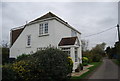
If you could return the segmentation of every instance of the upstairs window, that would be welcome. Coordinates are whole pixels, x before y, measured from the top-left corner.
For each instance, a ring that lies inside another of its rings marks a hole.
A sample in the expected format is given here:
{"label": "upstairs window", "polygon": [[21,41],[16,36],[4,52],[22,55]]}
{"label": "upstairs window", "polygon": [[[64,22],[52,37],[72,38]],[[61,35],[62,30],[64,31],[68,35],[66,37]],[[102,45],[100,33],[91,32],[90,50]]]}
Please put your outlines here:
{"label": "upstairs window", "polygon": [[48,23],[45,23],[45,33],[48,33]]}
{"label": "upstairs window", "polygon": [[43,24],[40,24],[40,28],[39,31],[40,29],[39,34],[42,35],[43,33]]}
{"label": "upstairs window", "polygon": [[39,26],[39,35],[43,35],[48,33],[48,23],[41,23]]}
{"label": "upstairs window", "polygon": [[71,35],[72,37],[77,36],[77,32],[73,30],[71,30]]}
{"label": "upstairs window", "polygon": [[27,38],[27,46],[30,46],[31,44],[31,35],[28,35]]}

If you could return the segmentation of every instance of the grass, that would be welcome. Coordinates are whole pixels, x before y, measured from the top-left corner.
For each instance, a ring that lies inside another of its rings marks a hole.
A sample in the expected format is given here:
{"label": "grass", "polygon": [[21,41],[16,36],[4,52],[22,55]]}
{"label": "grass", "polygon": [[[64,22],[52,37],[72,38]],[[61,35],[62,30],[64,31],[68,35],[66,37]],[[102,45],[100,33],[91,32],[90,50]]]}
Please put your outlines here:
{"label": "grass", "polygon": [[112,59],[113,62],[119,66],[120,66],[120,62],[116,59]]}
{"label": "grass", "polygon": [[87,69],[89,69],[89,71],[79,76],[74,76],[70,78],[73,79],[83,79],[89,74],[95,70],[96,68],[102,64],[102,62],[92,62],[94,63],[90,63],[90,65],[95,65],[91,67]]}

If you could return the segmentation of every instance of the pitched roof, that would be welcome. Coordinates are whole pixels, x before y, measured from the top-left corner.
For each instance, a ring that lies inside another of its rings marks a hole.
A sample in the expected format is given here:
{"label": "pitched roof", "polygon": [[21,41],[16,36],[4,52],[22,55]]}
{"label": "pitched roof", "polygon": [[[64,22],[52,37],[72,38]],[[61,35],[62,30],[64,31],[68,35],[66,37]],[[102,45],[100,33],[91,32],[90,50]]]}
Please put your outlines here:
{"label": "pitched roof", "polygon": [[29,23],[34,22],[40,20],[49,18],[54,17],[55,17],[66,23],[66,22],[54,14],[50,12],[48,12],[48,13],[32,21]]}
{"label": "pitched roof", "polygon": [[77,37],[68,37],[66,38],[62,38],[59,44],[57,45],[59,46],[72,45],[74,45],[76,41]]}
{"label": "pitched roof", "polygon": [[54,14],[50,12],[32,21],[25,25],[24,26],[23,28],[19,28],[18,26],[18,30],[16,27],[14,31],[14,28],[12,29],[11,34],[11,47],[13,44],[22,32],[24,30],[25,26],[26,26],[31,23],[33,23],[37,21],[49,18],[53,18],[53,17],[58,19],[63,22],[65,23],[63,24],[65,24],[69,27],[75,30],[79,33],[80,33],[80,32],[73,28],[66,22]]}
{"label": "pitched roof", "polygon": [[19,28],[21,29],[12,30],[11,33],[11,47],[13,44],[22,32],[24,28]]}
{"label": "pitched roof", "polygon": [[63,22],[66,26],[76,31],[81,34],[80,32],[71,26],[66,22],[62,19],[54,14],[50,12],[48,12],[48,13],[32,21],[27,24],[29,24],[33,23],[37,21],[49,18],[56,18]]}

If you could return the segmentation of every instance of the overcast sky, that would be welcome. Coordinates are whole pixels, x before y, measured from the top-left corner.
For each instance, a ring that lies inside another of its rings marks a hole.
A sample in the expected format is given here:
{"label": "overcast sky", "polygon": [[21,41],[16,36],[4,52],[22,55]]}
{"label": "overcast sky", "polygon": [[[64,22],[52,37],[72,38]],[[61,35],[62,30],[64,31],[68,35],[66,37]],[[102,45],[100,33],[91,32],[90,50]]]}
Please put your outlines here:
{"label": "overcast sky", "polygon": [[112,27],[115,27],[118,22],[118,3],[116,2],[52,2],[54,3],[46,2],[13,2],[15,3],[10,2],[6,2],[2,3],[2,40],[9,41],[9,37],[10,29],[13,28],[18,27],[25,24],[27,20],[28,22],[45,14],[49,12],[49,11],[55,14],[67,22],[72,26],[82,33],[82,39],[88,40],[89,42],[89,49],[97,44],[104,42],[107,43],[107,46],[112,46],[115,44],[113,43],[117,41],[117,30],[118,29],[114,28],[106,32],[94,36],[88,37],[84,37],[86,36],[97,33],[101,31],[103,31]]}

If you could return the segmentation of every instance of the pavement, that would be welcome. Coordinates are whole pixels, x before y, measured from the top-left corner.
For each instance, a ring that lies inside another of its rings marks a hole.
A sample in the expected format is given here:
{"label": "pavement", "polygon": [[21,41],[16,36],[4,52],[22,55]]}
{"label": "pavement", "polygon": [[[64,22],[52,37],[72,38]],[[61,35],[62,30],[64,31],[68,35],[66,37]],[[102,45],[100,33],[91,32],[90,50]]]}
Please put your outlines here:
{"label": "pavement", "polygon": [[119,69],[118,71],[118,66],[111,61],[110,59],[104,58],[103,60],[103,64],[92,74],[91,75],[89,78],[90,79],[118,79],[118,73]]}

